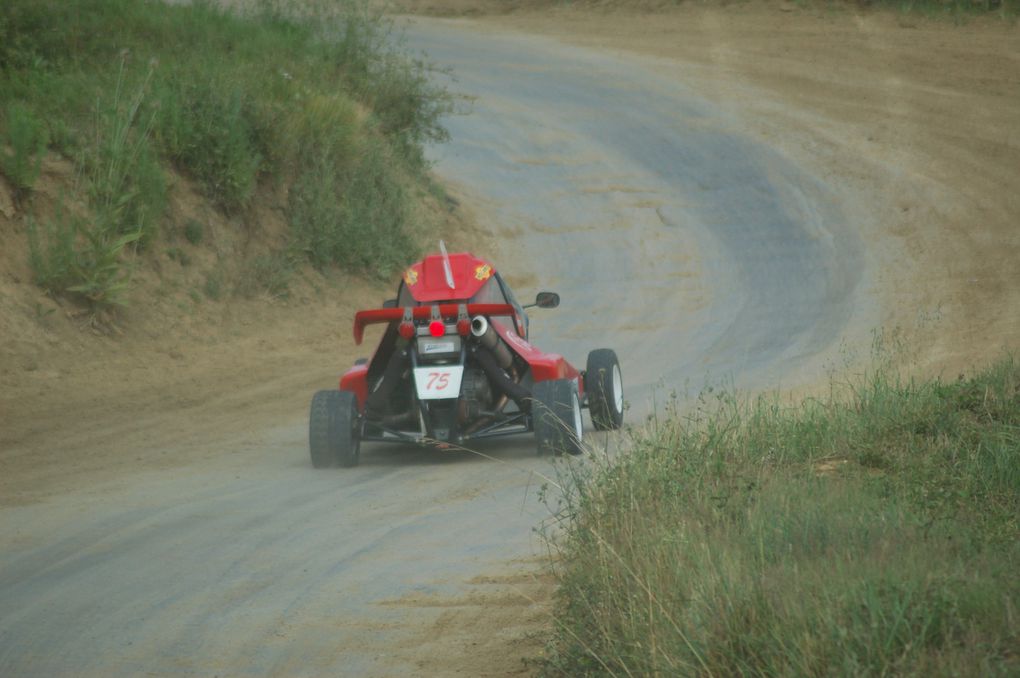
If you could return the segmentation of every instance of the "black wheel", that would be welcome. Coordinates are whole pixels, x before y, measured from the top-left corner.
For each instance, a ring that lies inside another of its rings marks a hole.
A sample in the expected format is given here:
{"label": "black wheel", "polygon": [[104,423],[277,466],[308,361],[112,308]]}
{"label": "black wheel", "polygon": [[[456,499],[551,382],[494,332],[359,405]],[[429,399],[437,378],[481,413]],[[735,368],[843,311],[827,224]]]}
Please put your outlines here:
{"label": "black wheel", "polygon": [[312,463],[315,468],[329,468],[339,464],[346,467],[354,466],[358,462],[360,443],[357,429],[358,415],[356,400],[354,394],[337,390],[318,391],[313,397],[310,410],[309,425],[309,446]]}
{"label": "black wheel", "polygon": [[601,431],[619,429],[622,425],[624,404],[622,375],[617,357],[612,349],[599,349],[589,352],[585,376],[585,387],[591,419],[595,428]]}
{"label": "black wheel", "polygon": [[337,461],[334,447],[331,441],[331,431],[334,427],[340,391],[331,390],[315,392],[311,403],[309,421],[309,445],[312,464],[314,468],[328,468],[336,465]]}
{"label": "black wheel", "polygon": [[567,453],[575,456],[582,452],[581,444],[583,432],[580,401],[575,383],[570,379],[541,381],[535,384],[533,391],[532,414],[539,455]]}
{"label": "black wheel", "polygon": [[340,391],[333,431],[333,442],[336,459],[342,467],[352,467],[358,464],[360,457],[360,446],[359,415],[356,396],[352,392]]}

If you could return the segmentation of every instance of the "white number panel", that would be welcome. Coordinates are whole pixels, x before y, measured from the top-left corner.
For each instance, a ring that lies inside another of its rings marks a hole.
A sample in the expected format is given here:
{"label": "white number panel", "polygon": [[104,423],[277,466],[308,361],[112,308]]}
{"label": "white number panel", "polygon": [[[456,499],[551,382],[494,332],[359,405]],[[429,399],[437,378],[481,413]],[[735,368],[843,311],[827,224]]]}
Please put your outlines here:
{"label": "white number panel", "polygon": [[435,366],[414,368],[414,374],[418,397],[420,400],[451,398],[455,398],[459,396],[464,366],[454,365],[456,366]]}

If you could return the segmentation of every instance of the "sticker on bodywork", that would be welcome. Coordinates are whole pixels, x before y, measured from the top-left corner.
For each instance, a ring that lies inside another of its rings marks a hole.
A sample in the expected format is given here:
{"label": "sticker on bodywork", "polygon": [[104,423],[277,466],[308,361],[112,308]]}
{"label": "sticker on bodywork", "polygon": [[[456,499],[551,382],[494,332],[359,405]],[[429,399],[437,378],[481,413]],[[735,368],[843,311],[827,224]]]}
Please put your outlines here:
{"label": "sticker on bodywork", "polygon": [[418,280],[418,272],[413,269],[406,269],[404,276],[404,281],[408,286],[412,286],[416,284]]}
{"label": "sticker on bodywork", "polygon": [[414,376],[417,393],[420,400],[425,400],[455,398],[459,397],[464,367],[460,365],[451,365],[449,366],[433,366],[414,368]]}
{"label": "sticker on bodywork", "polygon": [[475,271],[475,276],[477,280],[482,281],[486,280],[492,276],[493,270],[491,266],[487,264],[483,264],[485,265],[478,266]]}

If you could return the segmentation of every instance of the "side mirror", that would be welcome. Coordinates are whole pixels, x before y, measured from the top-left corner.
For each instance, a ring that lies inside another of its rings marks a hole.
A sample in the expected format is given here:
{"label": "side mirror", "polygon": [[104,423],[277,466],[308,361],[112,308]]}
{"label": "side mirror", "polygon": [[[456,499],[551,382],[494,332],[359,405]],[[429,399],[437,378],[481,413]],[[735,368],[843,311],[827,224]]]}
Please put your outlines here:
{"label": "side mirror", "polygon": [[397,306],[398,300],[394,298],[395,299],[389,299],[384,301],[381,308],[396,308]]}
{"label": "side mirror", "polygon": [[560,302],[560,298],[558,294],[553,292],[539,292],[536,296],[535,302],[524,307],[557,308]]}

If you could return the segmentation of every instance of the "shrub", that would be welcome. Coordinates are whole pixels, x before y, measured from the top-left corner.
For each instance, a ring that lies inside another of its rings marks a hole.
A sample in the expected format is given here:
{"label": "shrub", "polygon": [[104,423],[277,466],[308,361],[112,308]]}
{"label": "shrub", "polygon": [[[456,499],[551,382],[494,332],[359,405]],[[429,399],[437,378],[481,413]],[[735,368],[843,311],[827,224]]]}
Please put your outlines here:
{"label": "shrub", "polygon": [[238,294],[247,297],[253,297],[263,292],[274,298],[280,299],[287,298],[290,292],[289,287],[294,271],[294,263],[289,255],[284,252],[276,252],[271,254],[259,256],[249,262],[242,273],[236,290]]}
{"label": "shrub", "polygon": [[217,268],[207,272],[203,286],[203,291],[207,297],[215,301],[219,301],[223,297],[224,278],[222,270]]}
{"label": "shrub", "polygon": [[200,181],[206,193],[225,209],[235,211],[245,207],[253,193],[262,162],[250,117],[246,110],[251,104],[248,94],[239,86],[216,81],[208,77],[190,81],[179,76],[163,83],[158,114],[158,137],[166,153],[184,170]]}
{"label": "shrub", "polygon": [[32,189],[40,173],[42,159],[48,143],[48,135],[44,124],[28,107],[17,103],[11,103],[6,108],[4,133],[0,140],[0,171],[9,179],[16,190],[22,192]]}
{"label": "shrub", "polygon": [[190,244],[195,245],[200,244],[204,236],[204,228],[201,222],[191,218],[185,225],[183,232],[185,238]]}
{"label": "shrub", "polygon": [[316,266],[337,265],[384,275],[413,256],[417,250],[416,239],[408,228],[408,199],[402,186],[396,178],[389,150],[383,142],[370,143],[359,163],[348,170],[339,169],[327,154],[313,161],[291,189],[288,206],[288,214],[292,227],[294,247],[305,253]]}
{"label": "shrub", "polygon": [[54,295],[65,295],[82,299],[95,311],[108,310],[112,307],[122,305],[129,278],[122,260],[123,250],[142,236],[140,232],[118,234],[100,224],[89,224],[83,220],[63,215],[46,223],[41,232],[33,222],[29,223],[30,262],[37,284]]}

